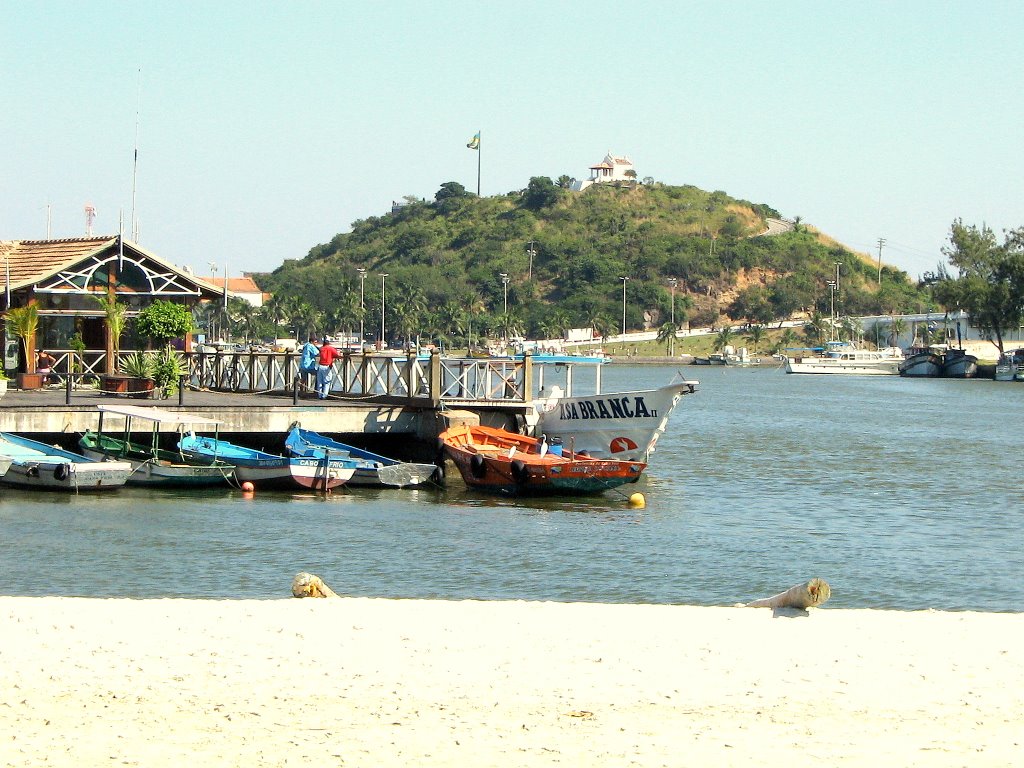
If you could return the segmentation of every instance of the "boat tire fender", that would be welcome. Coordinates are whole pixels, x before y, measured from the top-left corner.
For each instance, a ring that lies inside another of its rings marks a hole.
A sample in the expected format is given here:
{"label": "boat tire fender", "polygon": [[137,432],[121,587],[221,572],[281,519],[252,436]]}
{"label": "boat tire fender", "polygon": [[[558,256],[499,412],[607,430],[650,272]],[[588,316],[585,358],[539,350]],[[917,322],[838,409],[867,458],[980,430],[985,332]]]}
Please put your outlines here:
{"label": "boat tire fender", "polygon": [[511,470],[514,480],[519,484],[525,484],[529,478],[528,470],[526,464],[520,460],[511,461]]}
{"label": "boat tire fender", "polygon": [[486,468],[485,461],[482,455],[478,454],[474,454],[470,460],[470,469],[473,476],[478,479],[482,479],[486,473]]}
{"label": "boat tire fender", "polygon": [[55,479],[62,482],[68,479],[70,472],[70,468],[68,463],[60,463],[54,468],[53,475]]}

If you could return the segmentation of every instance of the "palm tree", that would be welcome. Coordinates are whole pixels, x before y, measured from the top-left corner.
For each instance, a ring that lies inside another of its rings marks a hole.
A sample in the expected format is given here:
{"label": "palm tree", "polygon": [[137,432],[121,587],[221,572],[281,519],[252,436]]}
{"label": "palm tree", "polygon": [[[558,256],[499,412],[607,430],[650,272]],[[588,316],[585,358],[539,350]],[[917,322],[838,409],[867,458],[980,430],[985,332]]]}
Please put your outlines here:
{"label": "palm tree", "polygon": [[673,353],[671,346],[675,339],[678,326],[669,321],[660,326],[656,340],[660,343],[666,343],[666,353],[670,355]]}
{"label": "palm tree", "polygon": [[748,329],[745,335],[746,337],[751,343],[753,347],[753,352],[756,354],[758,350],[758,346],[764,338],[765,334],[765,328],[761,325],[751,325]]}
{"label": "palm tree", "polygon": [[776,347],[776,351],[780,351],[784,349],[795,347],[799,342],[799,337],[795,331],[791,328],[786,328],[780,337]]}
{"label": "palm tree", "polygon": [[906,321],[902,318],[893,316],[890,321],[889,326],[889,345],[894,347],[899,345],[899,338],[906,332],[907,328]]}
{"label": "palm tree", "polygon": [[810,345],[823,346],[828,333],[830,322],[820,311],[815,310],[808,321],[804,324],[803,329],[805,339]]}
{"label": "palm tree", "polygon": [[716,352],[720,352],[724,351],[725,347],[730,346],[734,338],[735,334],[731,326],[725,326],[716,334],[713,347]]}
{"label": "palm tree", "polygon": [[110,374],[117,370],[117,361],[120,348],[120,339],[127,321],[128,305],[118,302],[115,295],[102,294],[93,296],[106,315],[106,321],[109,337],[108,351],[109,355],[106,365],[106,372]]}

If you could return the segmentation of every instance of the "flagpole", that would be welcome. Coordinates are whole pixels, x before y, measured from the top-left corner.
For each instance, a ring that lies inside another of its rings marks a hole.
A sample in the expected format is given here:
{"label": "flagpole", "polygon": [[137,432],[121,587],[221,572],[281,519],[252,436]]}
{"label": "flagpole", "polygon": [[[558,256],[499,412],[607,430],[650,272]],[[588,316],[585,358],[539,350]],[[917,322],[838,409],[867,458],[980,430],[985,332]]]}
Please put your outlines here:
{"label": "flagpole", "polygon": [[478,153],[478,175],[477,194],[479,199],[481,192],[481,175],[482,153],[482,131],[478,131],[477,136],[480,137],[477,149]]}

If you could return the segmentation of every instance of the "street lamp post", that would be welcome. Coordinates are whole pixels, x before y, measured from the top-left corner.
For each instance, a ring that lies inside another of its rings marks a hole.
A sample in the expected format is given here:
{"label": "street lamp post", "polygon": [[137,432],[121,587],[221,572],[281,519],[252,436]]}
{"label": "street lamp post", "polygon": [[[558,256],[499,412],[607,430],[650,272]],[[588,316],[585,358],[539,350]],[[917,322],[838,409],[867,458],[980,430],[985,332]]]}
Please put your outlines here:
{"label": "street lamp post", "polygon": [[835,262],[836,273],[835,282],[835,290],[837,295],[836,318],[837,321],[840,313],[840,304],[841,300],[840,287],[840,268],[842,264],[841,262]]}
{"label": "street lamp post", "polygon": [[507,300],[508,286],[510,279],[508,273],[500,273],[503,286],[503,343],[507,346],[508,341],[507,337],[508,325]]}
{"label": "street lamp post", "polygon": [[671,288],[671,316],[672,334],[670,338],[670,356],[674,357],[674,343],[676,336],[676,330],[674,304],[674,299],[675,291],[678,281],[676,278],[670,278],[668,281]]}
{"label": "street lamp post", "polygon": [[833,342],[835,333],[835,295],[837,286],[836,282],[829,280],[828,284],[830,288],[830,327],[829,340]]}
{"label": "street lamp post", "polygon": [[366,276],[366,268],[356,268],[359,274],[360,284],[360,315],[359,338],[358,342],[359,346],[359,353],[362,354],[364,341],[364,284]]}
{"label": "street lamp post", "polygon": [[623,281],[622,315],[622,320],[621,333],[624,337],[626,330],[626,284],[630,277],[624,276],[619,278]]}
{"label": "street lamp post", "polygon": [[380,349],[383,350],[386,342],[385,325],[385,310],[386,306],[385,295],[385,280],[389,273],[381,273],[382,287],[382,297],[381,320],[381,326]]}

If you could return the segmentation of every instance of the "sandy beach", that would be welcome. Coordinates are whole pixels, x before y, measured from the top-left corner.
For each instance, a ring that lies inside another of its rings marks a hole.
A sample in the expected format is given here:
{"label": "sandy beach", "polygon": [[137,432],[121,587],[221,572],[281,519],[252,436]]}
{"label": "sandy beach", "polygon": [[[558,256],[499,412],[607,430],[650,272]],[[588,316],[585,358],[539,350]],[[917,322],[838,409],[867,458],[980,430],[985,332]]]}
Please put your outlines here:
{"label": "sandy beach", "polygon": [[0,766],[788,766],[1008,766],[1024,764],[1024,615],[812,609],[803,617],[754,608],[361,599],[238,601],[2,597],[0,606]]}

